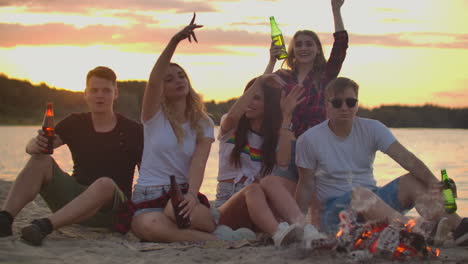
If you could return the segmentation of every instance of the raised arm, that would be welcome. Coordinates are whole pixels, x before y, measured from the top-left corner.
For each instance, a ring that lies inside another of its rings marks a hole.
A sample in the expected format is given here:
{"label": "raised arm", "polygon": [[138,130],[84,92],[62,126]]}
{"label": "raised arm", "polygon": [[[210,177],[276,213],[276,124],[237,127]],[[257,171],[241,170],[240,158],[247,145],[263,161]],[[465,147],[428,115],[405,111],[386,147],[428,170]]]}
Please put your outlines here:
{"label": "raised arm", "polygon": [[311,209],[311,222],[316,228],[320,228],[320,215],[322,210],[317,196],[316,188],[315,171],[311,169],[309,169],[298,167],[299,176],[299,180],[296,189],[296,193],[295,195],[296,201],[302,213],[306,216],[309,206]]}
{"label": "raised arm", "polygon": [[334,19],[335,31],[336,32],[344,31],[345,30],[343,20],[341,14],[341,8],[344,2],[344,0],[331,0],[332,10]]}
{"label": "raised arm", "polygon": [[439,182],[435,176],[424,163],[411,152],[408,150],[401,144],[397,141],[396,141],[390,145],[387,151],[387,155],[388,155],[394,160],[402,167],[424,183],[428,188],[433,184],[438,184]]}
{"label": "raised arm", "polygon": [[161,54],[155,64],[150,74],[147,86],[144,93],[142,105],[141,120],[144,122],[152,118],[159,110],[163,99],[162,94],[163,90],[162,85],[171,59],[179,42],[187,38],[191,41],[190,36],[197,40],[194,34],[195,29],[202,27],[202,25],[194,24],[195,14],[190,24],[173,36],[166,47]]}
{"label": "raised arm", "polygon": [[304,91],[303,85],[297,85],[291,89],[288,95],[284,95],[284,91],[281,98],[282,121],[281,130],[280,128],[278,147],[276,158],[278,166],[282,167],[286,167],[290,164],[291,150],[291,142],[295,137],[291,127],[292,114],[296,106],[304,101],[306,98],[302,96]]}
{"label": "raised arm", "polygon": [[243,114],[245,113],[248,106],[255,95],[259,90],[263,84],[267,82],[275,86],[279,89],[283,87],[285,83],[280,77],[274,74],[265,74],[256,78],[256,79],[249,89],[243,93],[243,94],[234,104],[230,109],[227,114],[220,126],[221,130],[221,136],[237,126],[238,123]]}
{"label": "raised arm", "polygon": [[270,49],[270,56],[269,61],[265,70],[264,73],[265,74],[273,73],[274,67],[276,63],[277,59],[278,56],[282,53],[281,46],[274,45],[276,41],[272,41]]}

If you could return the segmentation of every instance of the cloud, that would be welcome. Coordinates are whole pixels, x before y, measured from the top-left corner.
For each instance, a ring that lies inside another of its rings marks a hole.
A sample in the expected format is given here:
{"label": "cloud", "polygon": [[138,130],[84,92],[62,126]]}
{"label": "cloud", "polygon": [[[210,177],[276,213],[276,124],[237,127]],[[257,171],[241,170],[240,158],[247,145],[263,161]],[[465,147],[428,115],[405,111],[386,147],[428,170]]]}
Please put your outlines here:
{"label": "cloud", "polygon": [[79,0],[75,1],[55,0],[42,0],[38,1],[24,0],[0,0],[0,7],[22,7],[31,12],[47,12],[82,13],[92,9],[105,10],[111,9],[116,10],[120,9],[131,10],[156,11],[157,10],[174,10],[175,13],[195,12],[214,12],[217,10],[205,1],[190,2],[179,0],[139,0],[135,1],[127,0]]}
{"label": "cloud", "polygon": [[[82,46],[100,44],[135,44],[140,43],[150,45],[157,44],[164,45],[178,29],[154,27],[155,21],[148,19],[148,23],[136,24],[130,26],[104,25],[91,25],[80,28],[61,23],[53,23],[38,25],[28,25],[0,23],[0,30],[2,37],[0,41],[0,47],[11,47],[25,45],[78,45]],[[468,34],[430,33],[401,33],[399,34],[373,35],[350,34],[350,45],[369,45],[399,47],[453,48],[458,49],[468,49]],[[242,30],[230,30],[210,29],[206,27],[197,31],[198,38],[207,51],[216,46],[264,46],[269,44],[269,33],[253,33]],[[325,45],[332,43],[331,33],[318,33]]]}
{"label": "cloud", "polygon": [[381,35],[373,35],[351,34],[350,39],[351,45],[371,45],[397,47],[413,47],[436,48],[468,49],[468,34],[435,33],[408,32],[404,33],[397,33]]}

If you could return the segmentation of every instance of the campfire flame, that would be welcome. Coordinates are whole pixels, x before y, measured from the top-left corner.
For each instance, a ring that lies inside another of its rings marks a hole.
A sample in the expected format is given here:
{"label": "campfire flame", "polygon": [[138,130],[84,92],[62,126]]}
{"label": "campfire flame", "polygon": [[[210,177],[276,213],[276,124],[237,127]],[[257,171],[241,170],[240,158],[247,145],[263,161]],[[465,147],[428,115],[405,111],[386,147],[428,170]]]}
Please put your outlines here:
{"label": "campfire flame", "polygon": [[407,231],[410,232],[411,232],[415,225],[416,225],[416,221],[414,219],[410,219],[404,226]]}

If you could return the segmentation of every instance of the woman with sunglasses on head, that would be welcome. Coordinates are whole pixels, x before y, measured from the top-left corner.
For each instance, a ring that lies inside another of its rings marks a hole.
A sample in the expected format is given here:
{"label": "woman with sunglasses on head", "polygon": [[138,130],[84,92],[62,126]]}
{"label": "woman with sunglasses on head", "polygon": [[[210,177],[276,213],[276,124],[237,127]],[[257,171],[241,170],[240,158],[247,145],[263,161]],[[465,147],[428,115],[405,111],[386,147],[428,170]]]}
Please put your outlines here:
{"label": "woman with sunglasses on head", "polygon": [[[217,238],[212,234],[215,226],[205,197],[199,193],[211,145],[214,140],[214,124],[205,111],[202,100],[192,87],[185,71],[182,67],[170,61],[179,43],[185,39],[197,41],[194,30],[203,26],[194,23],[195,13],[191,23],[173,36],[153,67],[144,93],[141,117],[144,128],[144,151],[138,181],[134,187],[133,198],[134,209],[131,227],[134,234],[141,239],[148,241],[167,242],[205,240],[213,240]],[[185,218],[189,217],[191,225],[188,229],[181,229],[177,226],[174,211],[168,196],[170,188],[170,175],[175,176],[180,187],[185,194],[180,206],[184,208],[179,213]]]}
{"label": "woman with sunglasses on head", "polygon": [[[295,161],[295,140],[308,129],[326,120],[326,104],[324,92],[325,88],[329,82],[338,76],[345,58],[348,45],[348,35],[344,28],[340,10],[345,0],[331,0],[335,29],[333,47],[328,62],[325,58],[320,40],[315,32],[308,30],[297,31],[289,44],[288,57],[283,63],[284,68],[274,73],[287,83],[283,89],[287,94],[294,86],[300,86],[304,88],[304,101],[296,107],[292,115],[283,116],[282,133],[289,136],[289,141],[285,136],[283,141],[279,143],[283,150],[282,156],[278,158],[278,168],[274,170],[272,174],[262,179],[261,185],[277,212],[284,218],[292,218],[304,225],[304,217],[295,203],[294,195],[299,177]],[[280,47],[272,45],[270,51],[271,57],[265,73],[272,73],[276,60],[276,56],[281,52]]]}
{"label": "woman with sunglasses on head", "polygon": [[261,178],[271,173],[276,165],[276,158],[282,150],[277,144],[282,136],[280,132],[281,120],[281,115],[290,115],[293,110],[303,99],[299,99],[302,95],[303,89],[297,86],[286,96],[281,96],[282,92],[280,88],[267,84],[271,78],[279,78],[271,74],[266,74],[250,81],[245,88],[244,93],[221,119],[220,132],[218,138],[220,142],[219,153],[219,163],[218,182],[215,206],[219,208],[220,214],[220,224],[235,229],[245,227],[256,230],[260,230],[271,235],[276,245],[280,245],[285,242],[285,237],[294,230],[294,226],[290,226],[286,219],[278,219],[272,211],[265,196],[258,183]]}

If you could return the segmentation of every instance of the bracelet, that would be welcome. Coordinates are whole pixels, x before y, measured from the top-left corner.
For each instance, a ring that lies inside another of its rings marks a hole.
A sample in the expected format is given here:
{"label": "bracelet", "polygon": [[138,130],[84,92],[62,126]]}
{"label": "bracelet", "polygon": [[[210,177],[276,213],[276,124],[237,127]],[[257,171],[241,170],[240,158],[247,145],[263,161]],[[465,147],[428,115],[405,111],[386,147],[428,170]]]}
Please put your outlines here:
{"label": "bracelet", "polygon": [[281,127],[282,129],[286,129],[290,131],[293,131],[293,124],[291,123],[289,124],[285,125],[287,124],[282,124]]}
{"label": "bracelet", "polygon": [[194,199],[198,201],[198,197],[194,194],[190,192],[187,192],[187,194],[190,194]]}

